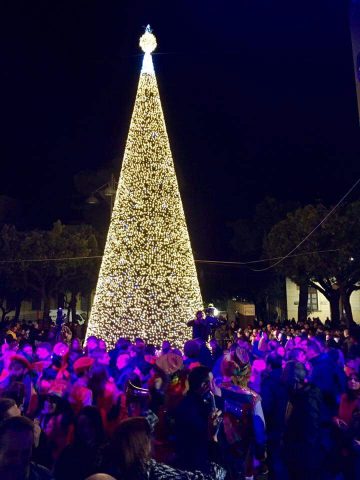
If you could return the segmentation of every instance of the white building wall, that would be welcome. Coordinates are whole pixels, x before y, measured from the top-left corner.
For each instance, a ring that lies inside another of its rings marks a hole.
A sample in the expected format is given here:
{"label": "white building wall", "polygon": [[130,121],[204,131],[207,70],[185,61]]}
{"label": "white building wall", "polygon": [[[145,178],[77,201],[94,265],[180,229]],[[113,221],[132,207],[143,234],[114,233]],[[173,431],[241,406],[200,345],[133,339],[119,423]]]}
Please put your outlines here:
{"label": "white building wall", "polygon": [[351,302],[352,311],[353,315],[353,318],[356,323],[360,324],[360,291],[357,291],[353,292],[350,298]]}
{"label": "white building wall", "polygon": [[[286,280],[287,313],[289,319],[293,318],[298,319],[299,288],[293,281],[288,278]],[[321,293],[317,291],[318,297],[318,310],[308,314],[312,317],[319,317],[321,321],[325,321],[327,317],[330,318],[330,305],[328,301],[325,296]],[[354,321],[360,325],[360,291],[355,291],[351,296],[350,300]]]}

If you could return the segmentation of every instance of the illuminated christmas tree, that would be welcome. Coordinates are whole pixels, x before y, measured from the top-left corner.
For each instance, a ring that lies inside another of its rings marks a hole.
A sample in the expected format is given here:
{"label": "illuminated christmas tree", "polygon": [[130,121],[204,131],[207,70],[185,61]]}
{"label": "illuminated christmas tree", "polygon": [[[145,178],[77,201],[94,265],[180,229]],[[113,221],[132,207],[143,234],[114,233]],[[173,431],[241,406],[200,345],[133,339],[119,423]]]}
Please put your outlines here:
{"label": "illuminated christmas tree", "polygon": [[87,336],[94,335],[104,338],[111,346],[121,336],[133,339],[138,336],[156,344],[165,339],[180,347],[189,336],[190,329],[185,325],[194,315],[195,311],[202,308],[202,299],[192,252],[163,114],[151,53],[156,47],[156,39],[148,26],[140,39],[140,45],[144,53],[143,63],[115,201],[87,332]]}

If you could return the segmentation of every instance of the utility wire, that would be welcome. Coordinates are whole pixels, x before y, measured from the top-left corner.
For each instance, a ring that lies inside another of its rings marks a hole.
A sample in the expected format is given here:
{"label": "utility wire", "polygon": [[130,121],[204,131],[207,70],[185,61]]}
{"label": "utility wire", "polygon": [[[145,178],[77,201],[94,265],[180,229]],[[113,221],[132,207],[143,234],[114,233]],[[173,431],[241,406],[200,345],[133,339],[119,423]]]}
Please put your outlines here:
{"label": "utility wire", "polygon": [[261,272],[266,271],[273,268],[279,264],[287,258],[289,258],[318,228],[328,219],[341,204],[345,199],[355,188],[360,182],[360,178],[359,177],[355,183],[352,186],[343,196],[338,202],[325,216],[310,232],[304,239],[300,242],[287,254],[279,259],[278,261],[271,265],[265,268],[259,269],[251,269],[255,272]]}
{"label": "utility wire", "polygon": [[101,255],[97,255],[99,256],[87,256],[69,257],[49,258],[27,259],[2,260],[0,260],[0,264],[25,263],[29,263],[54,262],[63,261],[76,260],[91,259],[100,258],[104,257]]}
{"label": "utility wire", "polygon": [[[269,261],[282,259],[284,257],[275,257],[271,258],[263,259],[249,261],[245,262],[229,261],[223,261],[201,260],[195,260],[196,263],[211,264],[215,264],[227,266],[244,266],[252,264],[261,263]],[[327,250],[320,250],[308,252],[298,253],[300,254],[289,255],[292,257],[305,256],[320,253],[336,252],[342,249],[329,249]]]}
{"label": "utility wire", "polygon": [[[70,261],[92,259],[98,259],[104,257],[101,255],[96,255],[94,256],[63,257],[53,258],[24,259],[4,260],[0,260],[0,264],[32,263],[42,263],[53,262]],[[203,260],[195,260],[196,263],[209,264],[229,266],[244,266],[257,263],[261,263],[269,261],[276,260],[283,258],[284,257],[275,257],[266,259],[254,260],[245,262],[229,261]],[[340,251],[340,249],[332,249],[328,250],[322,250],[307,252],[291,255],[292,257],[309,255],[317,253],[323,253]]]}

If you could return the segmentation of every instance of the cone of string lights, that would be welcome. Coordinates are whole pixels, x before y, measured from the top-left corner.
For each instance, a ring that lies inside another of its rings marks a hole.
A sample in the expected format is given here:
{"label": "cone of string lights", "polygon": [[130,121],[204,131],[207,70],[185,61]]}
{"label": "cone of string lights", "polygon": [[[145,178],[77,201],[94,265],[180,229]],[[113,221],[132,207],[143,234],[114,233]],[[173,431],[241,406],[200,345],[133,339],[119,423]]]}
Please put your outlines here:
{"label": "cone of string lights", "polygon": [[163,113],[151,53],[156,47],[156,39],[148,26],[139,41],[144,54],[143,62],[114,205],[86,336],[94,335],[105,339],[111,347],[119,337],[142,338],[149,343],[159,344],[165,338],[180,348],[188,337],[190,329],[185,325],[194,315],[195,311],[202,308],[202,299],[172,156]]}

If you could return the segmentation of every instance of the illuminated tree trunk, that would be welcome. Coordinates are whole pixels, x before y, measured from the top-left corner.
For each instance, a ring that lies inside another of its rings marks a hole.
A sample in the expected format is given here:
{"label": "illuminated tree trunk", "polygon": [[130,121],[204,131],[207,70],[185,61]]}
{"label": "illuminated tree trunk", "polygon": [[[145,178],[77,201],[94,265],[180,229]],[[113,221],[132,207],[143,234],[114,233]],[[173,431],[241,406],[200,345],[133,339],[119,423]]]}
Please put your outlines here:
{"label": "illuminated tree trunk", "polygon": [[151,343],[158,344],[164,339],[170,340],[174,345],[181,346],[189,336],[191,330],[185,325],[203,305],[186,223],[164,119],[151,53],[156,46],[156,39],[148,27],[140,40],[140,45],[145,53],[116,196],[87,332],[87,336],[94,335],[102,337],[112,346],[120,336],[133,338],[140,336]]}

